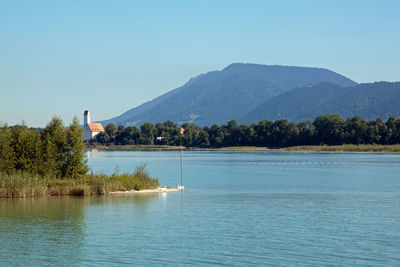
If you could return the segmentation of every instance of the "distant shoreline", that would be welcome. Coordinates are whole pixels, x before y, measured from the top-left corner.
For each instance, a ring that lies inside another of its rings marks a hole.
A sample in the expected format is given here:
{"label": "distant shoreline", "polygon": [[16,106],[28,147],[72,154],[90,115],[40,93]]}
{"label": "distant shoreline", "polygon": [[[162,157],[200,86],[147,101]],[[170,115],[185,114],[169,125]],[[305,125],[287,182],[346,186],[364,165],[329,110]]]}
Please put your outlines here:
{"label": "distant shoreline", "polygon": [[348,145],[326,146],[298,146],[276,149],[282,151],[314,151],[319,152],[317,151],[324,152],[371,152],[394,153],[400,153],[400,144],[392,145],[352,145]]}
{"label": "distant shoreline", "polygon": [[153,145],[113,145],[109,146],[99,145],[91,145],[86,147],[85,150],[88,151],[93,149],[104,150],[126,150],[153,151],[176,151],[180,150],[193,151],[304,151],[327,152],[371,152],[394,153],[400,153],[400,144],[392,145],[358,145],[346,144],[348,145],[326,146],[327,145],[319,146],[297,146],[281,148],[256,147],[250,146],[236,146],[232,147],[212,148],[185,147],[181,146],[169,146],[165,145],[161,146]]}
{"label": "distant shoreline", "polygon": [[137,150],[154,151],[163,150],[167,151],[172,150],[177,150],[188,149],[183,146],[178,146],[158,145],[108,145],[110,146],[102,145],[94,145],[90,144],[92,145],[86,145],[85,150],[97,149],[102,150]]}

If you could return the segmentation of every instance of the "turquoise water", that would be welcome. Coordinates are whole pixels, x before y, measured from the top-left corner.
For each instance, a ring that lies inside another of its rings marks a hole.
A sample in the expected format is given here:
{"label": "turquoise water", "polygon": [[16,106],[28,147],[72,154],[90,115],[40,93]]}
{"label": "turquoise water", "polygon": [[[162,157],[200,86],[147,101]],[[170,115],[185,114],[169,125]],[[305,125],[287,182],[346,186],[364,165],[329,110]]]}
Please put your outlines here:
{"label": "turquoise water", "polygon": [[[276,265],[287,266],[400,266],[400,155],[359,153],[265,152],[224,152],[194,151],[184,153],[184,178],[185,192],[140,196],[117,196],[8,200],[0,200],[0,266],[34,266],[38,265],[59,266],[183,266],[187,265],[260,266]],[[122,171],[133,171],[138,164],[145,161],[152,176],[160,178],[160,183],[175,186],[179,183],[179,152],[158,152],[114,151],[110,152],[88,152],[89,164],[94,172],[114,173],[116,166]]]}

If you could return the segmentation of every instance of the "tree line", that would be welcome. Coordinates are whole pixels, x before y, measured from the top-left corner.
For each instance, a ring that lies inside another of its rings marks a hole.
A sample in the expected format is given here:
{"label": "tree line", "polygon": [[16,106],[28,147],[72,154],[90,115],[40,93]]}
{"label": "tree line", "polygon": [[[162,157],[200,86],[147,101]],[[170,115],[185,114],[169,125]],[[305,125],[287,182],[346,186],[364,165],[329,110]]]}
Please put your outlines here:
{"label": "tree line", "polygon": [[88,170],[84,153],[84,145],[82,131],[79,125],[79,121],[76,117],[69,126],[65,127],[61,119],[55,116],[47,125],[43,130],[29,128],[23,124],[10,127],[5,124],[0,124],[0,172],[10,174],[18,172],[26,172],[32,174],[37,174],[43,176],[57,178],[79,178],[86,174]]}
{"label": "tree line", "polygon": [[154,124],[147,121],[138,128],[134,126],[125,127],[121,125],[117,126],[111,123],[106,126],[104,131],[91,140],[92,143],[123,145],[166,145],[192,147],[213,148],[237,146],[284,147],[306,145],[332,145],[355,144],[400,144],[400,118],[390,117],[386,122],[379,118],[371,121],[366,121],[358,115],[344,120],[339,114],[328,114],[315,119],[298,123],[283,119],[275,121],[262,121],[248,125],[238,125],[234,119],[222,126],[216,125],[200,127],[192,123],[176,124],[170,121]]}

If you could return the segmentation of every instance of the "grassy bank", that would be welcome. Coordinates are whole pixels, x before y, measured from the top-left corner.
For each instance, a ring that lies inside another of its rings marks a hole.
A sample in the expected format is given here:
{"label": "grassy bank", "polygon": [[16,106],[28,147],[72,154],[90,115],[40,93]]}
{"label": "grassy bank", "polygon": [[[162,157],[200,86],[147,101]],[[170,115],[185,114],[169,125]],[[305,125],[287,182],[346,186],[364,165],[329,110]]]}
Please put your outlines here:
{"label": "grassy bank", "polygon": [[276,150],[281,151],[326,151],[336,152],[334,151],[341,152],[377,152],[400,153],[400,144],[392,145],[376,145],[378,144],[370,145],[361,145],[345,144],[347,145],[329,146],[324,145],[320,146],[297,146],[281,148],[254,147],[243,146],[233,147],[228,147],[220,148],[217,150],[228,151],[272,151]]}
{"label": "grassy bank", "polygon": [[225,147],[219,148],[216,150],[227,151],[263,151],[272,150],[266,147],[262,147],[246,146],[233,146],[231,147]]}
{"label": "grassy bank", "polygon": [[159,187],[158,179],[149,178],[148,174],[139,170],[132,174],[116,174],[112,175],[98,174],[89,174],[77,179],[57,179],[49,177],[41,177],[37,175],[33,175],[26,173],[17,173],[9,175],[5,174],[0,174],[0,198],[14,198],[33,197],[56,196],[79,196],[102,195],[117,191],[152,189]]}
{"label": "grassy bank", "polygon": [[182,149],[187,150],[194,150],[237,151],[305,151],[311,151],[354,152],[381,152],[396,153],[400,153],[400,144],[392,145],[384,145],[372,144],[374,145],[366,144],[357,145],[349,144],[344,145],[330,146],[325,145],[317,146],[297,146],[281,148],[256,147],[254,146],[235,146],[216,148],[209,148],[187,147],[171,146],[137,145],[133,145],[103,146],[99,145],[95,146],[88,146],[85,148],[89,149],[91,148],[105,150],[143,150],[148,151],[159,150],[163,151],[178,150]]}
{"label": "grassy bank", "polygon": [[345,144],[347,145],[329,146],[297,146],[284,148],[280,148],[279,150],[284,151],[327,151],[336,152],[334,151],[341,152],[378,152],[399,153],[400,151],[400,144],[392,145],[359,145]]}

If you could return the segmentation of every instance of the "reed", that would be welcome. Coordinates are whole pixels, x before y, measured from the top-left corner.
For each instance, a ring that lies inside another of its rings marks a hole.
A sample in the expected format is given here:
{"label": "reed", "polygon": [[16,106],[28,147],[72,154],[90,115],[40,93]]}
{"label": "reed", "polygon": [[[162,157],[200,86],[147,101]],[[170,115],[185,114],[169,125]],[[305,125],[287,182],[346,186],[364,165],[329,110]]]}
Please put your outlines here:
{"label": "reed", "polygon": [[158,179],[151,178],[145,170],[139,168],[133,173],[126,173],[109,175],[101,174],[88,174],[78,179],[62,179],[50,177],[43,177],[22,172],[10,174],[0,173],[0,198],[17,198],[32,197],[55,196],[78,196],[101,195],[116,191],[151,189],[157,188],[159,185]]}
{"label": "reed", "polygon": [[396,153],[400,152],[400,144],[390,145],[368,144],[362,144],[358,145],[350,144],[344,144],[346,145],[329,146],[323,145],[325,146],[298,146],[282,148],[278,150],[293,151],[329,151],[336,152],[334,151],[343,152],[377,152]]}

